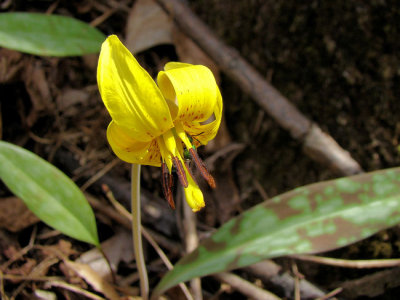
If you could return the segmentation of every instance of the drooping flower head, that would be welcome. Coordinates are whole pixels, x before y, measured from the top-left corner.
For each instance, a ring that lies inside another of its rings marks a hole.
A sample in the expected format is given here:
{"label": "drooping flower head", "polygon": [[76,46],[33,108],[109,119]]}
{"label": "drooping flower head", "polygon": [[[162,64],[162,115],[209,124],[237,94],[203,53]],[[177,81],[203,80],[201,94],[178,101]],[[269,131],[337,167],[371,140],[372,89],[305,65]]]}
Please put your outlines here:
{"label": "drooping flower head", "polygon": [[[134,57],[115,35],[110,35],[102,45],[98,64],[97,77],[99,90],[103,101],[111,116],[112,120],[107,129],[107,138],[114,153],[125,162],[162,167],[163,173],[162,178],[164,194],[172,207],[174,206],[171,189],[172,185],[171,168],[175,167],[179,180],[184,187],[187,202],[194,212],[205,206],[202,193],[195,181],[184,159],[184,152],[190,154],[203,177],[207,180],[210,186],[215,187],[215,182],[197,155],[196,147],[207,144],[216,134],[220,125],[222,113],[222,98],[212,72],[205,66],[174,62],[167,63],[163,70],[159,72],[157,78],[158,86],[151,77],[139,64]],[[215,120],[207,122],[213,115]]]}

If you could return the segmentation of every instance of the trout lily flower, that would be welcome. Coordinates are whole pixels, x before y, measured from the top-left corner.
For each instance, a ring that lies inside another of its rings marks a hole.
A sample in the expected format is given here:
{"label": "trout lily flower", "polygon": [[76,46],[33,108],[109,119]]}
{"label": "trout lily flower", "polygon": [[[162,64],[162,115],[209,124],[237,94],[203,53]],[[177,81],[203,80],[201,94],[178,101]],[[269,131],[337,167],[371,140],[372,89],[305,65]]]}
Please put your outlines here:
{"label": "trout lily flower", "polygon": [[[107,130],[107,139],[114,153],[121,159],[130,163],[162,167],[162,182],[164,194],[173,209],[174,205],[172,194],[172,177],[171,173],[174,167],[179,179],[184,188],[187,202],[194,212],[205,206],[202,192],[197,185],[188,165],[187,159],[191,157],[202,175],[211,187],[215,187],[214,180],[197,154],[196,147],[206,144],[215,137],[220,125],[222,113],[222,98],[212,72],[205,66],[174,62],[170,62],[165,65],[164,70],[159,72],[157,78],[158,86],[147,72],[142,68],[134,57],[115,35],[110,35],[102,45],[98,63],[97,76],[99,90],[103,101],[112,118]],[[215,120],[206,123],[213,115]]]}

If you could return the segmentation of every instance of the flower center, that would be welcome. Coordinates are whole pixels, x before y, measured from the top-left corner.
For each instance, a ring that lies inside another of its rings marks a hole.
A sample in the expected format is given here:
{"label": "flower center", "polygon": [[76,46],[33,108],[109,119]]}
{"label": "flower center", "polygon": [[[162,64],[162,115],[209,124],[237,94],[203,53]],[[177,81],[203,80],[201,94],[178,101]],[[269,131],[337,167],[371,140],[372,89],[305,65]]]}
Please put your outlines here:
{"label": "flower center", "polygon": [[180,182],[185,189],[192,185],[197,185],[188,163],[193,160],[202,177],[205,179],[211,188],[216,188],[215,180],[208,171],[204,163],[200,158],[196,150],[196,147],[192,144],[193,138],[185,132],[181,123],[176,123],[174,128],[172,128],[166,132],[161,136],[156,139],[159,146],[162,159],[162,181],[163,193],[171,208],[175,208],[172,192],[173,182],[172,167],[174,167]]}

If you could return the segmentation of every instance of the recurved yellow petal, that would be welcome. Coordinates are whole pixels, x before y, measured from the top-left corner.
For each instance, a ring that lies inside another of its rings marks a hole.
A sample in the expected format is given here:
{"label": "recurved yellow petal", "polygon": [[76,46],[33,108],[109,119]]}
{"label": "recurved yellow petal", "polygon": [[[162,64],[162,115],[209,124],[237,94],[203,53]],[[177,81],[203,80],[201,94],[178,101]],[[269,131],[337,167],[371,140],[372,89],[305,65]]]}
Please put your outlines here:
{"label": "recurved yellow petal", "polygon": [[194,122],[190,123],[184,122],[183,127],[186,132],[193,137],[194,143],[196,147],[200,144],[205,145],[216,136],[221,123],[223,106],[222,97],[218,89],[217,94],[217,99],[216,104],[213,111],[215,119],[211,122],[206,124],[202,124],[198,122]]}
{"label": "recurved yellow petal", "polygon": [[168,63],[165,71],[159,72],[157,79],[158,84],[165,98],[176,102],[178,109],[178,113],[174,121],[191,122],[202,122],[207,120],[212,114],[217,101],[218,88],[212,73],[207,67],[200,65],[192,65],[180,63]]}
{"label": "recurved yellow petal", "polygon": [[192,66],[192,64],[179,62],[169,62],[165,64],[164,69],[166,71],[173,69],[185,67]]}
{"label": "recurved yellow petal", "polygon": [[156,166],[161,166],[160,151],[156,140],[145,142],[141,142],[131,138],[127,133],[129,131],[125,128],[121,127],[113,121],[108,125],[107,131],[107,138],[112,149],[115,154],[122,160],[131,163]]}
{"label": "recurved yellow petal", "polygon": [[128,129],[127,134],[131,137],[138,141],[146,142],[151,140],[173,127],[172,119],[167,105],[159,89],[151,77],[139,64],[130,52],[119,40],[117,36],[111,34],[102,45],[99,59],[97,73],[97,79],[100,93],[104,103],[115,123]]}

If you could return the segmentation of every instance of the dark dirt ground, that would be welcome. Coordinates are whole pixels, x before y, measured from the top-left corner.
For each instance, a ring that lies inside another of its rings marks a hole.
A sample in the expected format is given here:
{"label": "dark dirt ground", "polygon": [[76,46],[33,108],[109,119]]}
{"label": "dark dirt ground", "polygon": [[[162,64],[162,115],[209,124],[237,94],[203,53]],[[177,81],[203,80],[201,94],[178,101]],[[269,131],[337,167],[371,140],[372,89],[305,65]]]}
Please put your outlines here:
{"label": "dark dirt ground", "polygon": [[[367,2],[355,1],[274,1],[248,0],[233,1],[199,0],[190,2],[191,7],[216,33],[224,42],[233,47],[302,112],[336,140],[367,171],[399,166],[400,108],[400,2],[377,0]],[[7,60],[9,69],[0,68],[0,99],[2,139],[25,147],[56,164],[80,185],[115,159],[106,142],[105,129],[110,119],[102,104],[97,89],[95,76],[96,56],[62,59],[20,55],[11,51],[0,53]],[[228,78],[222,73],[221,90],[223,95],[226,123],[231,140],[246,146],[232,161],[229,179],[236,189],[238,200],[234,209],[225,214],[213,211],[222,206],[210,201],[206,210],[198,216],[203,228],[217,227],[227,218],[263,200],[263,192],[270,197],[302,185],[336,177],[333,173],[304,155],[301,145],[282,129]],[[366,279],[359,286],[353,285],[341,295],[346,299],[398,299],[400,283],[394,280],[396,270],[371,281],[381,281],[385,290],[369,292],[366,288],[370,283],[365,276],[379,271],[361,271],[320,266],[298,262],[299,271],[310,281],[327,290],[334,289],[344,282],[356,279]],[[399,229],[393,228],[349,247],[328,254],[343,258],[395,258],[400,256]],[[91,1],[75,2],[59,1],[53,13],[72,16],[87,22],[94,20],[115,3],[105,0],[95,4]],[[157,46],[138,55],[139,60],[154,75],[161,63],[176,58],[173,46]],[[106,34],[116,33],[124,37],[126,21],[132,1],[121,1],[121,6],[107,19],[97,27]],[[46,12],[52,1],[0,1],[1,11],[31,11]],[[40,224],[27,227],[12,234],[4,228],[2,233],[19,249],[27,245],[33,231],[40,235],[50,231]],[[161,196],[159,169],[147,167],[143,172],[143,186],[150,196]],[[102,240],[111,237],[116,229],[116,225],[99,217]],[[120,162],[107,176],[114,178],[129,178],[129,166]],[[149,219],[145,219],[145,224],[172,240],[180,240],[176,229],[165,232]],[[218,290],[218,283],[206,277],[202,283],[210,296]],[[28,299],[33,288],[41,285],[28,283],[20,294],[21,299]],[[6,246],[0,239],[0,264],[7,261]],[[87,246],[66,238],[77,252],[87,251]],[[246,299],[239,294],[224,293],[217,299]],[[5,291],[10,295],[18,288],[19,284],[6,282]],[[121,267],[121,275],[128,274],[135,268],[128,263]],[[158,264],[149,269],[152,275],[164,271]],[[280,263],[290,269],[291,261],[280,258]],[[103,195],[98,186],[88,190],[94,194]],[[57,238],[49,238],[43,244],[57,244]],[[2,185],[0,197],[11,196]],[[41,261],[36,252],[32,252],[29,259]],[[79,98],[76,102],[66,103],[62,101],[68,98]],[[212,149],[202,153],[205,157],[214,153]],[[49,273],[59,274],[58,268],[52,268]],[[41,75],[45,82],[38,86],[38,79]],[[156,256],[149,251],[149,261]],[[218,181],[218,164],[214,168]],[[65,161],[75,161],[75,167]],[[158,279],[156,275],[152,281],[153,286]],[[10,66],[15,66],[15,75]],[[161,206],[168,209],[162,201]]]}

